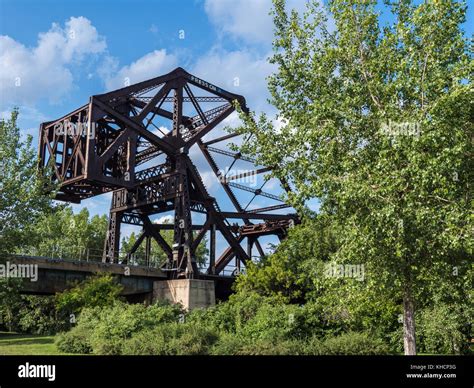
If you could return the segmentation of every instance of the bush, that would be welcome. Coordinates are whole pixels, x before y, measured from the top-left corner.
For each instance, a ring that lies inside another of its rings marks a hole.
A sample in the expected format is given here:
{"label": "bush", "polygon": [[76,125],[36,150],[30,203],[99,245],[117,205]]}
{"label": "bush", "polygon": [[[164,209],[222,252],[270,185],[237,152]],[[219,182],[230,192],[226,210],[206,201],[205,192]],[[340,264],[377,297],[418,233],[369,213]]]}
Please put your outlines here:
{"label": "bush", "polygon": [[150,306],[138,305],[128,305],[124,303],[117,303],[113,306],[102,310],[96,318],[92,312],[90,321],[87,314],[85,319],[81,318],[83,324],[89,326],[96,323],[91,337],[91,341],[94,353],[99,354],[121,354],[122,342],[141,330],[152,329],[161,324],[172,322],[177,322],[182,311],[180,307],[176,305],[154,305]]}
{"label": "bush", "polygon": [[260,296],[256,293],[244,293],[240,294],[235,294],[231,296],[228,302],[220,304],[215,309],[210,311],[211,316],[209,321],[220,329],[229,332],[237,332],[245,327],[249,321],[253,319],[261,308],[266,305],[273,305],[277,303],[274,299]]}
{"label": "bush", "polygon": [[68,328],[67,322],[56,312],[53,296],[25,295],[21,295],[19,291],[20,283],[16,282],[18,279],[0,279],[0,330],[4,330],[41,335],[53,334],[57,332]]}
{"label": "bush", "polygon": [[78,314],[85,307],[102,307],[111,305],[118,300],[123,288],[122,286],[116,283],[114,277],[110,274],[103,274],[90,277],[70,289],[56,295],[56,307],[59,312],[64,312],[68,315],[71,314]]}
{"label": "bush", "polygon": [[[84,308],[82,311],[75,328],[69,332],[61,335],[66,338],[70,334],[75,337],[77,331],[87,336],[91,351],[95,354],[105,354],[114,355],[122,353],[123,342],[132,337],[132,335],[143,330],[149,330],[166,323],[177,322],[182,312],[181,308],[177,305],[163,304],[156,304],[151,306],[147,306],[138,304],[128,304],[121,302],[115,302],[113,306],[103,307]],[[74,352],[73,349],[68,352]]]}
{"label": "bush", "polygon": [[22,297],[22,306],[17,313],[18,323],[18,330],[22,332],[41,335],[48,335],[53,334],[68,327],[67,321],[57,314],[55,307],[53,296],[42,296],[30,295]]}
{"label": "bush", "polygon": [[332,337],[323,341],[316,337],[300,338],[302,339],[279,340],[261,339],[252,341],[247,337],[227,335],[222,337],[212,350],[212,354],[223,355],[366,355],[389,354],[388,348],[381,341],[369,338],[368,334],[364,333],[348,333],[336,337]]}
{"label": "bush", "polygon": [[247,343],[240,347],[237,353],[232,353],[238,355],[250,355],[254,356],[267,355],[301,355],[301,349],[299,341],[288,341],[274,342],[267,340],[259,340],[259,341]]}
{"label": "bush", "polygon": [[250,319],[240,328],[239,333],[243,336],[252,340],[262,340],[271,341],[303,338],[311,335],[311,326],[308,325],[306,312],[305,308],[294,305],[275,305],[263,304],[254,317]]}
{"label": "bush", "polygon": [[92,347],[90,343],[90,332],[83,328],[76,327],[66,333],[62,333],[57,336],[55,342],[56,345],[59,350],[65,353],[88,354],[92,352]]}
{"label": "bush", "polygon": [[226,335],[222,336],[212,349],[211,352],[215,355],[301,355],[306,354],[305,342],[301,340],[286,340],[274,341],[267,339],[252,340],[243,336],[230,335]]}
{"label": "bush", "polygon": [[151,330],[143,330],[133,335],[132,338],[124,342],[122,354],[133,355],[202,355],[209,354],[210,347],[218,340],[218,334],[212,329],[199,325],[195,325],[187,323],[167,323],[159,326]]}
{"label": "bush", "polygon": [[87,353],[115,355],[123,354],[138,355],[201,355],[205,354],[228,355],[312,355],[335,354],[389,354],[388,348],[379,340],[374,339],[363,333],[351,332],[323,340],[324,324],[317,308],[311,304],[301,306],[284,304],[273,298],[263,297],[253,293],[245,295],[235,295],[230,301],[205,310],[195,310],[186,314],[178,305],[158,304],[150,306],[134,305],[118,302],[111,306],[88,308],[84,308],[74,329],[58,337],[58,347],[63,351],[71,353]]}
{"label": "bush", "polygon": [[284,304],[280,299],[271,297],[264,297],[253,292],[232,295],[229,301],[205,310],[194,310],[185,317],[187,322],[203,323],[221,332],[239,334],[255,339],[295,338],[310,335],[316,328],[314,314],[305,307],[294,305]]}
{"label": "bush", "polygon": [[216,343],[211,350],[211,354],[216,355],[237,355],[240,351],[248,342],[246,339],[241,337],[234,334],[223,334]]}
{"label": "bush", "polygon": [[350,332],[338,336],[326,339],[322,344],[321,351],[318,348],[319,354],[330,355],[374,355],[389,354],[390,352],[388,347],[380,340],[376,338],[372,338],[366,333]]}
{"label": "bush", "polygon": [[315,336],[321,337],[328,332],[332,333],[331,328],[324,322],[321,308],[311,303],[302,306],[285,304],[276,298],[264,297],[254,293],[232,295],[229,301],[208,309],[191,311],[186,318],[186,322],[205,323],[208,327],[212,327],[223,334],[229,333],[244,338],[249,338],[253,341],[260,340],[277,341],[300,339]]}

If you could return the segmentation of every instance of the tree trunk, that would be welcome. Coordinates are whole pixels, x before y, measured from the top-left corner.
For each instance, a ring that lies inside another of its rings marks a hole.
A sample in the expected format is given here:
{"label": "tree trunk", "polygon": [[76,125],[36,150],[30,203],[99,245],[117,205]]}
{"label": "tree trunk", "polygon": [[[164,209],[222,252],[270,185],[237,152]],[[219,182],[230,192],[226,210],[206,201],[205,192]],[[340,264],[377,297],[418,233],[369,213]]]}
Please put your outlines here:
{"label": "tree trunk", "polygon": [[7,307],[6,310],[7,321],[5,326],[7,327],[9,333],[14,331],[13,318],[13,313],[11,308]]}
{"label": "tree trunk", "polygon": [[411,289],[411,283],[408,278],[406,286],[405,284],[403,299],[403,307],[404,311],[403,318],[404,340],[404,355],[416,355],[415,323],[414,312],[414,306],[412,294]]}

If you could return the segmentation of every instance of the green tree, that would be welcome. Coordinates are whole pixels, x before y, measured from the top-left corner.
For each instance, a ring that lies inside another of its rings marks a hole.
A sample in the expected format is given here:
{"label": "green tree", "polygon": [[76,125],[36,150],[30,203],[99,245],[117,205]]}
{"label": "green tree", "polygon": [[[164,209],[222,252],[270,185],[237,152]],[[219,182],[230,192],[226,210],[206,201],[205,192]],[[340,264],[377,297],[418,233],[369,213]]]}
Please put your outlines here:
{"label": "green tree", "polygon": [[287,238],[280,243],[274,253],[259,262],[248,265],[246,274],[239,276],[236,281],[236,289],[238,293],[256,292],[261,295],[280,299],[286,302],[306,305],[308,311],[321,321],[321,328],[326,336],[345,331],[363,331],[390,344],[394,351],[399,351],[399,325],[398,320],[400,309],[395,295],[381,299],[374,288],[369,286],[363,278],[327,277],[327,269],[338,264],[335,258],[339,250],[342,230],[327,213],[316,216],[309,214],[304,217],[302,224],[290,229]]}
{"label": "green tree", "polygon": [[255,291],[262,295],[278,297],[289,303],[303,303],[314,298],[321,288],[320,280],[324,269],[324,265],[338,249],[338,234],[329,216],[323,215],[315,217],[309,214],[303,220],[302,224],[290,229],[287,238],[280,243],[274,253],[255,263],[251,262],[246,265],[246,273],[236,278],[236,287],[237,292]]}
{"label": "green tree", "polygon": [[[10,120],[0,120],[0,263],[5,262],[9,254],[14,253],[16,249],[23,247],[29,242],[31,235],[26,231],[29,225],[51,210],[51,198],[45,195],[45,188],[48,184],[48,177],[40,175],[37,166],[37,154],[31,145],[32,137],[28,136],[23,139],[17,124],[19,111],[15,108],[11,113]],[[0,279],[0,317],[7,329],[12,330],[16,329],[17,319],[15,312],[21,304],[22,300],[19,291],[21,284],[21,279]]]}
{"label": "green tree", "polygon": [[0,279],[0,326],[4,327],[9,331],[15,331],[18,324],[18,320],[16,316],[16,312],[19,308],[21,306],[22,300],[19,290],[21,285],[20,279]]}
{"label": "green tree", "polygon": [[0,255],[0,259],[4,259],[4,255],[10,253],[27,242],[30,236],[25,231],[26,227],[51,209],[51,197],[44,194],[48,180],[47,176],[41,176],[37,168],[37,155],[31,144],[32,138],[29,134],[26,139],[22,138],[17,122],[19,111],[14,109],[9,120],[0,119]]}
{"label": "green tree", "polygon": [[55,257],[59,257],[67,259],[83,259],[100,260],[102,253],[108,223],[106,215],[96,215],[91,218],[87,208],[83,208],[79,213],[75,214],[70,206],[60,205],[51,213],[43,217],[36,223],[31,226],[31,239],[28,247],[35,253],[41,256]]}
{"label": "green tree", "polygon": [[278,69],[268,82],[272,100],[284,125],[276,127],[264,114],[255,122],[244,116],[245,124],[240,131],[252,133],[254,141],[241,150],[255,154],[261,164],[276,166],[275,175],[288,180],[295,191],[288,198],[296,206],[315,196],[321,200],[321,212],[333,215],[341,231],[341,242],[334,258],[341,262],[366,264],[367,268],[367,286],[380,298],[382,294],[402,302],[405,354],[416,354],[414,308],[437,282],[460,282],[452,268],[466,268],[472,264],[472,233],[473,219],[471,189],[473,179],[473,91],[470,79],[473,67],[468,44],[461,27],[466,15],[466,2],[448,1],[414,3],[410,0],[386,3],[386,10],[391,12],[391,23],[383,24],[372,0],[332,0],[322,9],[319,1],[311,2],[305,15],[285,11],[285,0],[274,0],[275,41],[272,61]]}

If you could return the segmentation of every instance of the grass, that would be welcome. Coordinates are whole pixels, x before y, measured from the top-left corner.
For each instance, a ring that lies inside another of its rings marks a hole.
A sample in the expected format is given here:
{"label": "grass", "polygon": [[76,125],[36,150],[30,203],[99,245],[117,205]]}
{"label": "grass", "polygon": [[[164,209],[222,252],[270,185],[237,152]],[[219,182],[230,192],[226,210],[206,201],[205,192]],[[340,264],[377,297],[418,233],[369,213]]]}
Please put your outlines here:
{"label": "grass", "polygon": [[54,343],[54,336],[46,336],[0,332],[0,355],[60,355],[64,354],[57,349]]}

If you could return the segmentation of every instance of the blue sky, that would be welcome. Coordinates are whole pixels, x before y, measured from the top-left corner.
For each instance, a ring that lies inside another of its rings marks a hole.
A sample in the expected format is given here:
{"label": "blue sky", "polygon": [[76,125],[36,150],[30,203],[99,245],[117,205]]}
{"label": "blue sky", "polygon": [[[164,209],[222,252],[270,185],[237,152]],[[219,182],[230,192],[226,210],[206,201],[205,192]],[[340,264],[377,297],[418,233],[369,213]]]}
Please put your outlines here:
{"label": "blue sky", "polygon": [[[20,107],[20,128],[33,136],[36,145],[38,127],[41,122],[59,117],[86,103],[91,95],[122,87],[126,77],[133,83],[160,75],[180,66],[199,77],[228,90],[245,96],[251,109],[276,113],[266,102],[267,94],[265,79],[274,68],[265,60],[271,52],[272,22],[269,14],[271,0],[184,0],[138,1],[46,0],[0,0],[0,114],[6,118],[10,109],[15,105]],[[104,214],[108,212],[110,197],[106,195],[85,201],[74,210],[87,206],[92,214]],[[220,197],[216,183],[212,181],[203,161],[197,163],[211,187],[211,194]],[[467,33],[472,35],[474,23],[473,5],[468,12],[468,21],[465,26]],[[289,5],[299,10],[304,8],[305,0],[290,0]],[[236,117],[231,117],[226,124],[236,124]]]}

